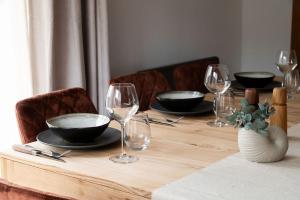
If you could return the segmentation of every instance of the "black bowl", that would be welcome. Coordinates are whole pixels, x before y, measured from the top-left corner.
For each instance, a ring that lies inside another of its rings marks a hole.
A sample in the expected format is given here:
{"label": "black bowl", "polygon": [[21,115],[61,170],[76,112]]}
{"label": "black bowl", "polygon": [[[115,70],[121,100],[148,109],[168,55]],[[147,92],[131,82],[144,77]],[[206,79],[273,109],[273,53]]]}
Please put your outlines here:
{"label": "black bowl", "polygon": [[88,142],[93,140],[97,137],[101,135],[108,126],[110,122],[109,118],[103,115],[94,114],[88,113],[74,113],[70,114],[62,115],[46,120],[48,127],[58,136],[70,142]]}
{"label": "black bowl", "polygon": [[205,95],[203,93],[196,91],[166,91],[168,92],[163,92],[156,94],[156,100],[164,107],[170,110],[175,111],[186,111],[190,110],[195,107],[200,103],[203,101]]}
{"label": "black bowl", "polygon": [[236,80],[244,86],[248,88],[262,88],[266,86],[267,84],[271,83],[273,79],[275,76],[273,73],[269,72],[237,72],[239,73],[234,73]]}

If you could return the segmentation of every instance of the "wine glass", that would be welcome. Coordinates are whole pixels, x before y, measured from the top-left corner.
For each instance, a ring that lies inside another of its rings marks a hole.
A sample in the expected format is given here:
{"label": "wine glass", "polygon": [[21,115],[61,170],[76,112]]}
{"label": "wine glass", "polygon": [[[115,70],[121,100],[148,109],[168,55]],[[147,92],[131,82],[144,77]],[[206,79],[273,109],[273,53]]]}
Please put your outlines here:
{"label": "wine glass", "polygon": [[139,106],[139,103],[136,91],[134,85],[130,83],[115,83],[110,85],[108,91],[106,99],[106,108],[110,115],[112,117],[118,122],[120,123],[121,127],[121,145],[122,151],[120,155],[110,157],[110,160],[117,163],[130,163],[134,162],[138,160],[138,158],[134,156],[126,154],[124,147],[124,137],[125,125],[130,119],[138,110]]}
{"label": "wine glass", "polygon": [[[235,101],[234,95],[231,88],[229,88],[229,89],[220,95],[220,98],[218,104],[218,114],[220,121],[221,121],[225,124],[223,125],[228,125],[227,117],[228,117],[233,114],[236,110]],[[216,112],[216,108],[214,108],[215,113]]]}
{"label": "wine glass", "polygon": [[293,99],[295,95],[298,91],[299,83],[300,85],[299,72],[297,68],[293,70],[288,72],[287,73],[284,78],[283,82],[283,86],[286,87],[287,91],[287,95],[288,99]]}
{"label": "wine glass", "polygon": [[226,124],[220,120],[219,117],[218,105],[219,105],[220,94],[224,93],[230,86],[231,83],[229,75],[229,71],[226,65],[220,64],[213,64],[208,66],[206,71],[204,83],[206,87],[210,92],[215,94],[216,95],[215,100],[215,109],[216,119],[207,123],[209,126],[216,127],[222,127]]}
{"label": "wine glass", "polygon": [[283,77],[282,86],[284,86],[284,82],[286,79],[286,77],[285,77],[290,71],[294,70],[297,66],[297,58],[295,50],[280,50],[277,56],[276,61],[276,65],[278,70],[283,73],[284,76]]}
{"label": "wine glass", "polygon": [[130,121],[126,123],[125,136],[124,138],[125,140],[126,145],[129,149],[137,151],[144,150],[148,148],[150,144],[151,130],[148,115],[145,113],[138,113],[132,117]]}

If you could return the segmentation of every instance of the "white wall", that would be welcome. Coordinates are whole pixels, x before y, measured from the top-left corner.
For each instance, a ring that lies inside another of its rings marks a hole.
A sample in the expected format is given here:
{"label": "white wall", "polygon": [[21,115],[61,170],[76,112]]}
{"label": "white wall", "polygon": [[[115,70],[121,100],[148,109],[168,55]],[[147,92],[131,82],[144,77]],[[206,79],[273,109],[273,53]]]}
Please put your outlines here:
{"label": "white wall", "polygon": [[139,70],[161,66],[211,56],[218,56],[222,63],[227,64],[232,72],[243,70],[244,71],[264,70],[271,71],[277,71],[273,65],[277,49],[288,47],[290,42],[290,32],[292,0],[170,0],[108,0],[109,35],[111,72],[113,76],[131,73]]}
{"label": "white wall", "polygon": [[108,0],[110,51],[110,60],[112,76],[131,73],[143,69],[161,66],[211,56],[219,56],[222,62],[226,63],[233,69],[238,69],[240,65],[240,33],[241,29],[240,16],[240,0],[172,0]]}
{"label": "white wall", "polygon": [[242,46],[241,71],[258,71],[260,70],[271,71],[277,74],[280,74],[274,65],[277,52],[281,49],[286,49],[290,47],[291,30],[292,12],[292,0],[242,0],[242,40],[241,44]]}

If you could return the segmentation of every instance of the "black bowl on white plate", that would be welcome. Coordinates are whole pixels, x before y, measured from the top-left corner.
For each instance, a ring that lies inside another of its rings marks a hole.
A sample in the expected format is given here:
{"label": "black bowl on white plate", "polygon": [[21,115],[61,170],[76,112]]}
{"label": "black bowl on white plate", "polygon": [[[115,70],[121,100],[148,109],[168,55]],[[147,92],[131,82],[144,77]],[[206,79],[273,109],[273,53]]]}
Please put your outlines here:
{"label": "black bowl on white plate", "polygon": [[190,110],[195,107],[200,103],[203,101],[205,95],[203,93],[196,91],[169,91],[165,92],[161,92],[157,94],[156,95],[156,100],[164,107],[170,110],[175,111],[186,111]]}
{"label": "black bowl on white plate", "polygon": [[262,88],[266,86],[267,84],[271,83],[275,76],[273,73],[269,72],[237,72],[239,73],[234,73],[236,80],[244,86],[248,88]]}
{"label": "black bowl on white plate", "polygon": [[70,142],[88,142],[93,140],[97,137],[101,135],[108,126],[110,122],[110,120],[107,116],[89,113],[74,113],[62,115],[46,120],[48,127],[58,136]]}

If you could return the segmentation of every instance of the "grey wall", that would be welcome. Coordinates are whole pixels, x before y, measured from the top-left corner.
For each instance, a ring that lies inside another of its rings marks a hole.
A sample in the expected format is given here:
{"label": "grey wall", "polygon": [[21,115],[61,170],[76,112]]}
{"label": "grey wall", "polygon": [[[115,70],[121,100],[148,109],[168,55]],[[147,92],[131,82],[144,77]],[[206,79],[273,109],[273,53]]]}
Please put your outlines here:
{"label": "grey wall", "polygon": [[242,48],[241,71],[250,71],[263,70],[275,72],[276,74],[280,74],[275,66],[275,59],[276,55],[280,49],[286,49],[290,48],[291,31],[292,13],[292,0],[243,0],[242,7],[242,43],[241,41]]}
{"label": "grey wall", "polygon": [[239,0],[224,1],[216,0],[122,0],[108,0],[110,51],[110,60],[112,76],[130,73],[139,70],[180,62],[216,55],[223,61],[231,66],[235,69],[240,66],[240,5]]}
{"label": "grey wall", "polygon": [[[108,0],[109,39],[111,72],[112,76],[127,74],[139,70],[161,66],[211,56],[218,56],[223,64],[227,64],[232,72],[243,70],[255,70],[254,66],[261,67],[270,68],[275,48],[284,47],[289,45],[291,5],[292,0],[179,0]],[[268,38],[267,42],[263,43],[270,34],[274,36]],[[278,28],[285,24],[282,29]]]}

